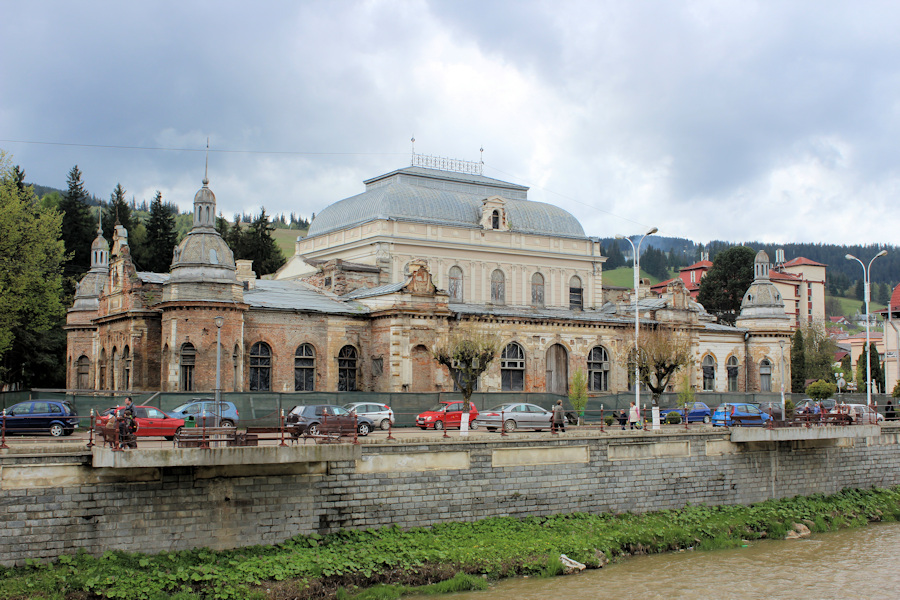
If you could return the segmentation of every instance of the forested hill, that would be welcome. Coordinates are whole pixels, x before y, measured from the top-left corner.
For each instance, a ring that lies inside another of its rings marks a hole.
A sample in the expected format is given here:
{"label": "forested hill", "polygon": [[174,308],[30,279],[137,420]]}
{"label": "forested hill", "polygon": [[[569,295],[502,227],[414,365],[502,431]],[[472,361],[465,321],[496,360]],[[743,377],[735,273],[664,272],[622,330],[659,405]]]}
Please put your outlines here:
{"label": "forested hill", "polygon": [[[840,287],[847,287],[850,283],[862,278],[863,271],[858,262],[845,259],[846,254],[852,254],[867,264],[883,248],[889,253],[873,262],[870,281],[878,283],[887,283],[893,286],[900,282],[900,247],[892,245],[849,245],[801,243],[765,244],[757,241],[733,242],[715,240],[704,246],[687,239],[652,235],[645,238],[641,247],[642,258],[649,248],[667,253],[669,267],[685,266],[699,260],[701,252],[708,252],[711,261],[717,253],[734,245],[744,245],[756,250],[765,250],[773,263],[776,249],[783,249],[786,261],[802,257],[827,265],[828,280],[837,279]],[[600,242],[609,259],[604,269],[630,264],[631,248],[627,241],[601,237]]]}

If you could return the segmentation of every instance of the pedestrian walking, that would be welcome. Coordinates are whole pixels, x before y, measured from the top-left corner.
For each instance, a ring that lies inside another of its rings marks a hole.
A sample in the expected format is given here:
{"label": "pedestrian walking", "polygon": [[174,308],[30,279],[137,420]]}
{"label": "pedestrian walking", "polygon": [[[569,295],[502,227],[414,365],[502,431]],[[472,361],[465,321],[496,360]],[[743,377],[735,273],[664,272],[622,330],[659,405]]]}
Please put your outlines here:
{"label": "pedestrian walking", "polygon": [[890,399],[888,399],[885,408],[885,416],[886,420],[891,421],[895,420],[896,416],[895,408]]}
{"label": "pedestrian walking", "polygon": [[566,417],[565,416],[561,398],[553,407],[552,412],[552,430],[565,432]]}
{"label": "pedestrian walking", "polygon": [[630,404],[629,415],[629,419],[630,429],[634,429],[637,427],[640,420],[640,415],[637,407],[633,400]]}
{"label": "pedestrian walking", "polygon": [[622,427],[620,428],[625,431],[628,420],[628,417],[626,413],[625,409],[620,409],[618,416],[618,424]]}

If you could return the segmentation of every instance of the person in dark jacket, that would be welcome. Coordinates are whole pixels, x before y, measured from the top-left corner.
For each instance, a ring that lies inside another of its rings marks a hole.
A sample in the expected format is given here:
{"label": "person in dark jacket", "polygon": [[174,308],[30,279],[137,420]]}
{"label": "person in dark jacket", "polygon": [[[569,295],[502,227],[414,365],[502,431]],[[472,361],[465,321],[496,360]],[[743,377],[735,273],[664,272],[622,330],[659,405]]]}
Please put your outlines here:
{"label": "person in dark jacket", "polygon": [[562,400],[558,400],[556,404],[553,406],[552,413],[552,430],[565,432],[566,416],[565,418],[564,409],[562,405]]}

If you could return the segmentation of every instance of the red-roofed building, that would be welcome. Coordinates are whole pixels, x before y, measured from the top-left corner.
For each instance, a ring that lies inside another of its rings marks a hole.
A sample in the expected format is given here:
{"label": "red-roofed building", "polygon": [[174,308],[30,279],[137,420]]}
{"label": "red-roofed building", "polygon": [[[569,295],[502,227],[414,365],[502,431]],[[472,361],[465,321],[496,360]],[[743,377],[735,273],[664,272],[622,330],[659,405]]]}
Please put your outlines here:
{"label": "red-roofed building", "polygon": [[896,285],[893,291],[889,303],[889,308],[878,311],[884,321],[885,338],[884,343],[884,369],[886,377],[886,390],[889,394],[900,379],[900,285]]}
{"label": "red-roofed building", "polygon": [[785,263],[783,249],[776,251],[775,267],[769,272],[770,278],[779,290],[784,300],[786,313],[790,316],[795,328],[802,323],[813,321],[823,321],[825,317],[825,281],[827,265],[800,256]]}
{"label": "red-roofed building", "polygon": [[[684,283],[686,289],[693,300],[697,300],[700,282],[702,278],[713,264],[708,260],[702,260],[694,264],[680,269],[679,272],[679,277]],[[651,292],[661,295],[665,293],[668,286],[675,278],[658,283],[650,288]]]}

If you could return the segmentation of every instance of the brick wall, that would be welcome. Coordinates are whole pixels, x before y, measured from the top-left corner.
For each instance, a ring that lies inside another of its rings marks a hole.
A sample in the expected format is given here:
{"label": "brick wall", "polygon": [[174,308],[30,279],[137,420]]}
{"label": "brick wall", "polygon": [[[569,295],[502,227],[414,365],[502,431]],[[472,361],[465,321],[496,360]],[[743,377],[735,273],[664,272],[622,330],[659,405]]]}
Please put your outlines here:
{"label": "brick wall", "polygon": [[494,438],[442,443],[386,444],[382,442],[363,444],[361,461],[210,467],[114,470],[90,468],[90,455],[33,457],[26,460],[0,455],[0,564],[22,564],[26,558],[50,558],[82,548],[93,554],[112,549],[152,553],[201,546],[222,548],[279,542],[294,535],[397,524],[405,528],[452,520],[465,521],[500,515],[540,515],[578,511],[644,511],[680,507],[688,503],[726,504],[755,502],[775,497],[835,492],[845,487],[900,485],[900,433],[884,433],[878,437],[839,441],[837,447],[818,442],[793,442],[765,445],[733,444],[722,431],[634,437],[627,432],[581,437],[552,437],[548,434],[523,434],[512,442]]}

